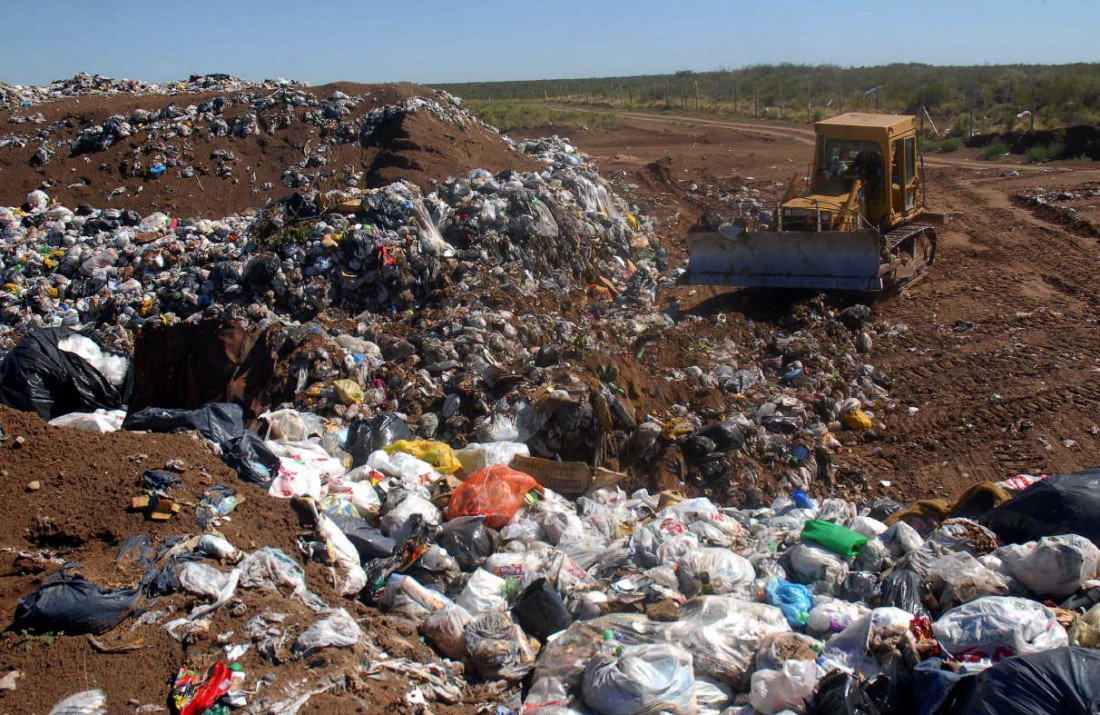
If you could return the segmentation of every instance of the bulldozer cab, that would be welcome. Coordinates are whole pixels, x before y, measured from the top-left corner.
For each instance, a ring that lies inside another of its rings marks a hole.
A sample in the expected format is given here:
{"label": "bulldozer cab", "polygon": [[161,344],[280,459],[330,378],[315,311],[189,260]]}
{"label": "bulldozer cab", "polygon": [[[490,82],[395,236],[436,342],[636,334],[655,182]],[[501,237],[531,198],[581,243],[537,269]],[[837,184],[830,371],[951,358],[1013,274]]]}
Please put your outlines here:
{"label": "bulldozer cab", "polygon": [[917,148],[917,122],[916,117],[850,113],[815,123],[816,142],[809,195],[784,203],[783,218],[788,225],[806,222],[808,209],[813,211],[813,224],[817,226],[817,211],[827,211],[825,223],[834,230],[858,230],[866,225],[885,230],[909,220],[923,209]]}

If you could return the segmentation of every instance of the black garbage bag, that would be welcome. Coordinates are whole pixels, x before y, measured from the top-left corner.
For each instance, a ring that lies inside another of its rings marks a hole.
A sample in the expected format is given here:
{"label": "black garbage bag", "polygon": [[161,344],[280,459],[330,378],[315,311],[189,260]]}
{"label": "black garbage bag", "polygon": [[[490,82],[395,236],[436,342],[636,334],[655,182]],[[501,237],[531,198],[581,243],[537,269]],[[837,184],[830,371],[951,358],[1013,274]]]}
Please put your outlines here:
{"label": "black garbage bag", "polygon": [[908,568],[898,567],[882,580],[879,591],[879,605],[899,608],[917,616],[926,616],[930,615],[923,602],[923,598],[926,593],[924,579],[915,571]]}
{"label": "black garbage bag", "polygon": [[523,592],[512,609],[512,613],[523,630],[543,642],[551,635],[567,628],[574,620],[566,608],[562,599],[550,581],[543,577],[532,582]]}
{"label": "black garbage bag", "polygon": [[63,339],[76,333],[68,328],[46,328],[28,332],[12,350],[0,359],[0,404],[24,411],[35,412],[45,420],[73,412],[88,412],[98,409],[120,409],[127,403],[131,386],[129,379],[120,387],[115,386],[89,362],[77,355],[60,349],[59,344]]}
{"label": "black garbage bag", "polygon": [[465,516],[450,520],[441,529],[436,540],[456,561],[463,571],[472,571],[484,564],[487,559],[500,548],[500,540],[498,532],[486,526],[482,516]]}
{"label": "black garbage bag", "polygon": [[365,563],[374,559],[388,557],[394,553],[397,544],[394,540],[386,536],[377,528],[360,518],[341,514],[329,514],[327,515],[340,530],[351,542],[358,552],[361,563]]}
{"label": "black garbage bag", "polygon": [[98,634],[111,630],[137,609],[141,589],[103,589],[78,575],[68,575],[76,564],[70,564],[46,578],[40,588],[18,600],[11,630],[35,633]]}
{"label": "black garbage bag", "polygon": [[897,501],[892,499],[883,497],[876,499],[872,502],[868,516],[879,521],[883,521],[893,513],[904,508],[904,505]]}
{"label": "black garbage bag", "polygon": [[369,419],[355,422],[350,426],[346,446],[347,451],[351,454],[353,468],[365,464],[370,454],[399,440],[413,439],[406,423],[394,413],[386,412]]}
{"label": "black garbage bag", "polygon": [[871,698],[862,688],[860,680],[854,675],[837,670],[826,675],[820,682],[807,711],[809,715],[879,715],[880,711]]}
{"label": "black garbage bag", "polygon": [[1007,502],[983,515],[979,521],[1007,543],[1022,543],[1053,535],[1076,534],[1086,537],[1100,547],[1100,467],[1085,471],[1053,476],[1032,485]]}
{"label": "black garbage bag", "polygon": [[128,430],[142,430],[154,432],[171,432],[181,430],[195,430],[211,441],[223,445],[244,434],[243,410],[240,405],[233,403],[212,403],[195,410],[148,407],[127,416],[122,427]]}
{"label": "black garbage bag", "polygon": [[960,680],[939,712],[964,713],[975,715],[1088,715],[1100,712],[1100,650],[1083,647],[1063,647],[1050,650],[1008,658],[973,676]]}
{"label": "black garbage bag", "polygon": [[242,434],[222,444],[223,460],[228,466],[236,471],[242,480],[268,488],[278,473],[280,463],[279,458],[266,446],[260,438],[251,432],[246,431]]}

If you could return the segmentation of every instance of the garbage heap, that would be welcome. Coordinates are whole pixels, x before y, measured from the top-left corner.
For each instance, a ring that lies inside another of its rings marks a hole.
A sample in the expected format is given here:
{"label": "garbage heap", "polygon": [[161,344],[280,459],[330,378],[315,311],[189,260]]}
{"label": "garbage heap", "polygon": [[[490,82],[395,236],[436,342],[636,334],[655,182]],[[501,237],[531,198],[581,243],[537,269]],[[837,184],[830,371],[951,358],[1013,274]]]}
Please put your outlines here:
{"label": "garbage heap", "polygon": [[[262,485],[272,498],[289,500],[307,530],[296,557],[274,548],[243,549],[219,535],[218,525],[236,506],[229,489],[209,494],[195,510],[204,534],[155,547],[139,540],[125,546],[141,552],[146,574],[135,587],[114,592],[62,573],[20,601],[12,628],[29,632],[104,633],[135,617],[137,628],[164,629],[193,648],[174,685],[173,696],[182,712],[201,712],[217,704],[285,713],[287,688],[269,685],[258,692],[252,675],[231,664],[251,649],[275,668],[339,648],[358,656],[312,672],[292,688],[299,706],[315,694],[348,688],[392,656],[380,652],[347,609],[319,598],[305,586],[299,559],[330,565],[334,592],[414,625],[442,659],[435,665],[400,664],[409,677],[408,705],[456,703],[470,683],[493,683],[489,700],[501,712],[591,713],[1060,712],[1098,698],[1096,678],[1079,677],[1100,667],[1099,470],[1049,477],[1019,475],[1003,482],[978,484],[951,502],[931,500],[905,506],[886,498],[863,504],[794,491],[758,508],[738,508],[673,491],[624,490],[622,473],[532,457],[527,443],[512,441],[471,443],[458,450],[443,442],[418,439],[401,417],[390,412],[356,424],[343,439],[314,414],[287,409],[265,414],[263,437],[244,429],[240,406],[213,403],[198,410],[143,409],[127,416],[123,428],[150,431],[194,430],[211,442],[243,479]],[[240,599],[267,583],[314,612],[309,626],[249,609]],[[180,597],[193,603],[189,615],[160,609],[140,615],[147,599]],[[153,496],[171,500],[172,474],[145,473],[143,483]],[[208,630],[214,617],[221,635],[204,651],[194,635]],[[103,429],[91,416],[69,416],[73,427]],[[339,445],[355,445],[355,455],[345,462]],[[94,690],[76,696],[102,703],[104,695]]]}
{"label": "garbage heap", "polygon": [[78,73],[71,78],[53,81],[47,86],[25,86],[0,83],[0,107],[32,106],[40,103],[69,97],[109,95],[114,94],[150,94],[169,95],[216,91],[223,92],[233,92],[247,89],[289,87],[304,87],[304,83],[283,79],[273,79],[255,82],[220,73],[201,75],[192,75],[186,80],[175,81],[162,84],[130,79],[115,79],[97,74]]}

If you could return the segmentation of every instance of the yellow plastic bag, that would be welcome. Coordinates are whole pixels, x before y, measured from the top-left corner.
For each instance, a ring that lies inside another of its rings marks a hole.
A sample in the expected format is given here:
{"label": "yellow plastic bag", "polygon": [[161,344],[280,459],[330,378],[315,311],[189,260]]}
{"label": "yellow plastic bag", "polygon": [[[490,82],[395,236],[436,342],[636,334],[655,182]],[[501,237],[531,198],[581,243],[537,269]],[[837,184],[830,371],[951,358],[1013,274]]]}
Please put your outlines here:
{"label": "yellow plastic bag", "polygon": [[857,407],[844,413],[840,417],[840,421],[847,429],[861,431],[870,430],[873,426],[871,420],[861,409]]}
{"label": "yellow plastic bag", "polygon": [[461,468],[461,464],[456,457],[448,444],[436,441],[414,440],[399,440],[383,449],[388,455],[397,452],[405,452],[432,465],[437,471],[443,474],[452,474]]}
{"label": "yellow plastic bag", "polygon": [[365,396],[363,390],[358,384],[351,380],[345,379],[334,381],[334,386],[337,392],[337,396],[343,404],[348,405],[355,403],[363,403]]}

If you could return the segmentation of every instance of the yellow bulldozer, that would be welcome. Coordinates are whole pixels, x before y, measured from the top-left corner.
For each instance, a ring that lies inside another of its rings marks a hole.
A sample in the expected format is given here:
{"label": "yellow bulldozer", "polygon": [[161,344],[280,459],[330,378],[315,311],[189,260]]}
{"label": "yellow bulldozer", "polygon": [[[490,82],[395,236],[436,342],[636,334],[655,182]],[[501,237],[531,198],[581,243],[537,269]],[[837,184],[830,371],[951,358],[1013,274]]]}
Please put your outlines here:
{"label": "yellow bulldozer", "polygon": [[933,224],[943,224],[944,216],[927,211],[923,161],[917,139],[917,117],[860,113],[848,113],[815,123],[816,142],[807,191],[800,197],[793,181],[787,197],[775,213],[774,225],[759,231],[735,222],[724,224],[717,230],[691,235],[687,282],[694,284],[866,291],[893,291],[921,277],[935,261],[937,244]]}

